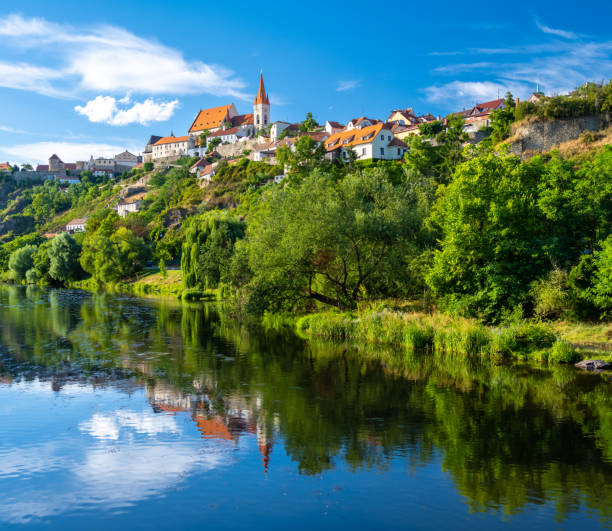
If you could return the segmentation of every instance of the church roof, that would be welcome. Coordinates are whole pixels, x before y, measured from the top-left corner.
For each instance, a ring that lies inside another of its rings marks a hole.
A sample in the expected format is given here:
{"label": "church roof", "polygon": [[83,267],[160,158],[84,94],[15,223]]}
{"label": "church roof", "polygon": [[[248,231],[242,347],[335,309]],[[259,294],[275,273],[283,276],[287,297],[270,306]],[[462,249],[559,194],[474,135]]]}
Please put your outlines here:
{"label": "church roof", "polygon": [[254,117],[252,113],[247,114],[234,116],[231,120],[232,125],[235,126],[254,124]]}
{"label": "church roof", "polygon": [[204,130],[217,128],[221,126],[228,116],[232,104],[201,110],[193,122],[189,130],[190,133]]}
{"label": "church roof", "polygon": [[258,93],[254,101],[254,105],[262,104],[266,104],[269,105],[269,99],[266,93],[263,78],[263,74],[260,74],[260,77]]}

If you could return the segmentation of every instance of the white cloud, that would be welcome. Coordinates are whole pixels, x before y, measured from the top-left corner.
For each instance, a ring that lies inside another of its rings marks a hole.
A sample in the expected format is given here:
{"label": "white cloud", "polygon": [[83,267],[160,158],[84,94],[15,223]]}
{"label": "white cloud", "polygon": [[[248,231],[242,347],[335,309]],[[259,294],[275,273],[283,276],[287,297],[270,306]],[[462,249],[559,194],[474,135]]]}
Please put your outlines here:
{"label": "white cloud", "polygon": [[491,61],[475,61],[471,63],[465,62],[441,66],[434,69],[436,73],[457,76],[461,75],[469,77],[427,87],[424,91],[428,100],[432,102],[444,102],[455,107],[462,105],[471,106],[475,102],[493,99],[509,90],[516,96],[524,98],[536,89],[536,82],[548,94],[564,94],[587,81],[601,81],[609,78],[612,71],[612,41],[594,42],[574,42],[554,41],[545,43],[494,49],[468,49],[468,55],[505,55],[504,59],[497,62]]}
{"label": "white cloud", "polygon": [[166,102],[157,102],[150,97],[143,102],[136,102],[131,107],[122,109],[118,104],[130,104],[130,97],[127,96],[118,100],[110,96],[98,96],[90,101],[84,106],[76,106],[75,109],[78,113],[84,115],[92,122],[123,126],[132,123],[138,123],[142,125],[147,125],[153,122],[167,121],[174,113],[179,104],[178,100],[174,100]]}
{"label": "white cloud", "polygon": [[32,65],[25,63],[14,63],[0,62],[0,87],[30,91],[49,96],[60,97],[66,94],[59,88],[54,87],[50,81],[61,79],[61,74],[54,70],[46,67]]}
{"label": "white cloud", "polygon": [[576,33],[559,29],[555,29],[550,27],[543,24],[536,20],[537,27],[544,33],[553,35],[572,40],[576,39],[580,36]]}
{"label": "white cloud", "polygon": [[136,142],[130,145],[117,145],[101,143],[50,142],[42,142],[19,144],[8,146],[0,146],[0,160],[7,157],[19,163],[46,163],[49,156],[55,153],[64,161],[69,162],[73,162],[77,160],[88,160],[91,155],[96,156],[104,156],[111,157],[127,149],[137,155],[143,148]]}
{"label": "white cloud", "polygon": [[8,126],[0,125],[0,131],[15,134],[24,134],[29,135],[34,134],[27,131],[15,128]]}
{"label": "white cloud", "polygon": [[101,440],[118,440],[122,428],[126,431],[134,431],[141,434],[145,434],[151,437],[163,433],[180,433],[175,417],[167,415],[159,415],[146,411],[137,412],[135,411],[123,411],[119,410],[111,414],[95,414],[88,420],[79,425],[79,430]]}
{"label": "white cloud", "polygon": [[25,18],[20,15],[12,15],[0,20],[0,36],[8,46],[37,50],[49,54],[49,60],[57,63],[53,69],[31,64],[4,63],[4,69],[10,71],[10,85],[5,84],[0,66],[0,85],[32,91],[47,95],[56,95],[88,91],[116,93],[133,92],[151,94],[192,94],[207,93],[215,95],[227,95],[242,99],[250,98],[243,91],[245,83],[236,77],[232,71],[221,66],[185,59],[179,51],[148,39],[137,36],[121,28],[110,26],[96,26],[86,29],[51,23],[40,18]]}
{"label": "white cloud", "polygon": [[460,107],[466,108],[471,107],[477,103],[488,101],[505,96],[506,92],[510,91],[515,95],[524,96],[527,88],[517,84],[502,83],[489,81],[477,82],[470,82],[455,81],[439,86],[432,86],[425,89],[426,97],[428,101],[432,102],[453,103],[458,111]]}
{"label": "white cloud", "polygon": [[341,92],[347,91],[351,90],[355,88],[359,85],[359,81],[357,80],[349,80],[347,81],[340,81],[336,87],[336,91]]}

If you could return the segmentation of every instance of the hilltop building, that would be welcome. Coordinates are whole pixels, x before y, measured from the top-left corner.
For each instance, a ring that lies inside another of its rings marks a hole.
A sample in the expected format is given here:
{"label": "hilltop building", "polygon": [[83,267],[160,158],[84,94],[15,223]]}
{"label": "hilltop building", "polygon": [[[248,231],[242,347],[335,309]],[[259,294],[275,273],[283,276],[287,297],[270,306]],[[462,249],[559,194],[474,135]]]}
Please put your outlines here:
{"label": "hilltop building", "polygon": [[270,104],[269,99],[266,93],[262,74],[260,74],[258,93],[254,101],[254,121],[255,129],[258,130],[266,128],[270,123]]}
{"label": "hilltop building", "polygon": [[77,171],[77,163],[66,163],[61,160],[55,153],[48,160],[48,165],[38,165],[35,171],[40,172],[54,172]]}
{"label": "hilltop building", "polygon": [[84,218],[78,218],[74,219],[67,224],[65,228],[65,232],[72,234],[78,232],[84,232],[86,229],[86,224],[87,220]]}
{"label": "hilltop building", "polygon": [[116,208],[118,215],[124,218],[130,213],[137,212],[140,210],[142,204],[142,200],[137,200],[129,202],[119,202]]}
{"label": "hilltop building", "polygon": [[504,98],[498,99],[482,103],[480,103],[469,109],[458,112],[453,114],[463,116],[465,121],[464,131],[468,133],[474,133],[483,127],[488,127],[490,124],[490,117],[492,112],[497,109],[502,109],[504,106]]}
{"label": "hilltop building", "polygon": [[152,147],[157,141],[161,140],[161,136],[152,135],[148,141],[146,145],[142,155],[142,159],[143,163],[150,162],[152,161]]}
{"label": "hilltop building", "polygon": [[189,135],[178,137],[176,137],[172,133],[170,136],[161,138],[153,144],[152,149],[151,157],[153,161],[157,159],[172,157],[173,158],[177,158],[188,155],[189,149],[194,147],[195,143],[194,137]]}
{"label": "hilltop building", "polygon": [[270,105],[269,98],[265,90],[263,75],[260,75],[258,92],[253,104],[253,113],[239,114],[234,103],[212,108],[200,110],[191,125],[188,132],[189,136],[198,137],[203,133],[212,138],[214,134],[224,130],[234,130],[237,137],[254,136],[256,132],[270,124]]}
{"label": "hilltop building", "polygon": [[373,121],[368,119],[359,119],[350,130],[348,126],[345,130],[329,136],[324,144],[327,158],[332,159],[349,160],[349,149],[355,153],[357,160],[379,159],[384,160],[397,160],[402,158],[407,149],[407,145],[394,136],[391,125],[380,122],[369,125],[364,125]]}

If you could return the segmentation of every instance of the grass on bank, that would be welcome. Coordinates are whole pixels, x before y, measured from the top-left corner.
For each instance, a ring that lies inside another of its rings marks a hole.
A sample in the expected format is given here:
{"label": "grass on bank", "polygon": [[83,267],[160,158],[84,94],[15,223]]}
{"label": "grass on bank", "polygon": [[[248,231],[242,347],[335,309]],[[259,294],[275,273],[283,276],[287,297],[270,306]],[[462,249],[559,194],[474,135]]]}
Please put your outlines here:
{"label": "grass on bank", "polygon": [[[552,325],[530,321],[519,321],[500,327],[488,327],[474,320],[434,313],[406,312],[368,309],[350,313],[326,312],[306,315],[297,320],[296,327],[299,333],[308,338],[316,337],[338,341],[365,341],[399,346],[409,352],[423,351],[438,354],[485,357],[495,361],[507,359],[529,360],[554,363],[573,363],[583,358],[583,354],[593,354],[593,348],[583,352],[570,338],[575,338],[579,328],[556,328]],[[603,349],[594,349],[600,358],[612,360],[612,353]],[[588,337],[587,325],[582,324],[582,337]]]}

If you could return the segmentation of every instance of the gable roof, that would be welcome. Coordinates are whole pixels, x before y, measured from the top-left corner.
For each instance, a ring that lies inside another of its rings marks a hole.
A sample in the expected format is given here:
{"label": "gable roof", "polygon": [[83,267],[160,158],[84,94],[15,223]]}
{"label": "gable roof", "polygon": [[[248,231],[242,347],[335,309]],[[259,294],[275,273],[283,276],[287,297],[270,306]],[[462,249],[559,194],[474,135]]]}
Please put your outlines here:
{"label": "gable roof", "polygon": [[173,143],[184,142],[188,140],[190,136],[186,135],[188,136],[176,137],[172,136],[166,137],[164,137],[157,141],[154,145],[158,145],[169,144]]}
{"label": "gable roof", "polygon": [[266,104],[269,105],[269,100],[265,90],[263,79],[263,74],[260,74],[260,77],[258,93],[254,101],[254,105],[262,104]]}
{"label": "gable roof", "polygon": [[254,117],[252,113],[247,114],[234,116],[231,120],[232,125],[235,126],[254,124]]}
{"label": "gable roof", "polygon": [[503,98],[498,99],[482,103],[480,103],[469,109],[457,112],[451,115],[461,115],[466,118],[472,116],[478,116],[489,113],[498,108],[503,104],[504,100]]}
{"label": "gable roof", "polygon": [[344,129],[345,126],[335,121],[330,121],[328,120],[329,125],[333,128],[336,129]]}
{"label": "gable roof", "polygon": [[212,129],[220,127],[226,119],[233,104],[232,104],[201,110],[200,111],[194,120],[189,130],[189,133],[206,130],[207,129]]}
{"label": "gable roof", "polygon": [[12,168],[8,162],[6,163],[0,163],[0,171],[12,171]]}
{"label": "gable roof", "polygon": [[364,127],[363,129],[355,129],[336,133],[330,136],[325,142],[326,151],[331,151],[340,147],[353,146],[368,143],[379,134],[383,127],[384,123],[378,123],[373,125]]}
{"label": "gable roof", "polygon": [[239,133],[240,131],[239,127],[232,127],[232,128],[224,130],[219,130],[208,135],[208,138],[215,137],[230,135]]}
{"label": "gable roof", "polygon": [[204,158],[202,158],[192,165],[190,169],[204,168],[206,166],[211,164]]}
{"label": "gable roof", "polygon": [[54,154],[48,159],[51,160],[60,160],[61,162],[61,159],[55,154]]}

